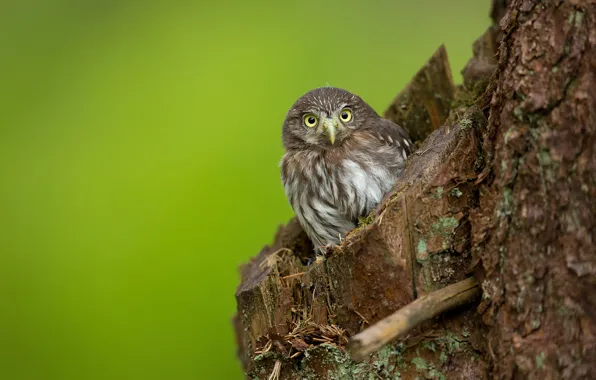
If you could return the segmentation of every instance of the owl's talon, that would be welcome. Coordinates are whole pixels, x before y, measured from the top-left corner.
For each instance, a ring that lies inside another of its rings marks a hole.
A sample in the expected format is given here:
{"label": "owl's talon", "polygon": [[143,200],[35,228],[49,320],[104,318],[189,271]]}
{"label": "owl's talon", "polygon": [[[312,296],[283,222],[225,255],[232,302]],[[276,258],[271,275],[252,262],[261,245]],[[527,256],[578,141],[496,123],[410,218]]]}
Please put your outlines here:
{"label": "owl's talon", "polygon": [[325,260],[327,255],[331,253],[334,249],[338,247],[338,245],[332,244],[327,244],[327,245],[319,247],[315,250],[315,256],[308,259],[307,260],[305,265],[308,267],[309,266],[316,262],[321,262]]}
{"label": "owl's talon", "polygon": [[325,256],[323,255],[319,255],[317,254],[316,256],[308,259],[306,263],[306,265],[307,267],[315,263],[324,261],[325,260]]}
{"label": "owl's talon", "polygon": [[321,250],[325,256],[333,252],[339,245],[333,244],[330,243],[322,247],[321,246]]}

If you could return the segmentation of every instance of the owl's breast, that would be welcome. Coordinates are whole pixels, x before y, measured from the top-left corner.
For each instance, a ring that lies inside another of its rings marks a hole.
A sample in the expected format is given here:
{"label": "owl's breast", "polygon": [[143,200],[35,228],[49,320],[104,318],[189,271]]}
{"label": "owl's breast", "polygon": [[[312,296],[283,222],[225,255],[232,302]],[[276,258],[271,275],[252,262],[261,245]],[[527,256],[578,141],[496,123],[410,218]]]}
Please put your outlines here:
{"label": "owl's breast", "polygon": [[396,175],[383,166],[360,162],[353,159],[343,159],[340,179],[345,192],[345,203],[346,211],[354,218],[367,215],[382,199],[385,193],[391,189],[397,179]]}

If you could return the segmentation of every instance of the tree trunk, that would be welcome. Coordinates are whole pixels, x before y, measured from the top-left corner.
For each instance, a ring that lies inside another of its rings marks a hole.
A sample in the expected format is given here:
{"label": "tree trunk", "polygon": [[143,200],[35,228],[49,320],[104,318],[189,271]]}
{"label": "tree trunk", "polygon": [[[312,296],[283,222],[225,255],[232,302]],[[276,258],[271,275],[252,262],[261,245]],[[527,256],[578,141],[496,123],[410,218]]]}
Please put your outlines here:
{"label": "tree trunk", "polygon": [[596,3],[592,1],[542,1],[514,0],[500,24],[505,35],[499,49],[499,68],[493,80],[494,90],[491,99],[488,136],[494,143],[494,156],[488,178],[479,186],[480,204],[472,213],[473,252],[482,259],[483,301],[479,308],[489,329],[488,341],[493,375],[503,378],[558,378],[575,379],[596,377],[596,231]]}
{"label": "tree trunk", "polygon": [[[445,49],[439,49],[384,114],[405,127],[417,137],[419,148],[409,159],[403,175],[375,211],[326,258],[305,266],[302,259],[310,255],[313,247],[295,219],[279,231],[273,244],[242,268],[242,281],[237,291],[238,313],[235,320],[238,349],[247,377],[263,379],[488,378],[596,378],[596,342],[594,335],[596,312],[596,113],[596,50],[596,5],[593,1],[517,0],[494,0],[492,14],[496,24],[474,43],[474,56],[463,70],[464,86],[453,86]],[[346,348],[349,338],[422,296],[468,277],[472,272],[482,285],[482,299],[420,324],[406,336],[357,363],[351,360]]]}

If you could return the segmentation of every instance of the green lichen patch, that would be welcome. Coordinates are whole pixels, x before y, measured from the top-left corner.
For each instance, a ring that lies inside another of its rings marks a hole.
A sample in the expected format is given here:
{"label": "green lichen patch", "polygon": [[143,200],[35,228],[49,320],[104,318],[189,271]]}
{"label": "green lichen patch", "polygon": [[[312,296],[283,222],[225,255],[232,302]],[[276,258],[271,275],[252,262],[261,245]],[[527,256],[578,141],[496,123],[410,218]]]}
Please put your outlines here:
{"label": "green lichen patch", "polygon": [[412,358],[411,363],[415,367],[416,371],[423,375],[425,379],[438,379],[442,380],[446,378],[445,377],[441,370],[436,368],[435,364],[427,362],[428,361],[419,356]]}
{"label": "green lichen patch", "polygon": [[584,18],[584,12],[579,10],[569,16],[572,17],[573,19],[574,20],[570,22],[573,23],[576,28],[579,28],[581,25]]}
{"label": "green lichen patch", "polygon": [[267,378],[272,373],[275,362],[280,361],[283,368],[291,366],[295,375],[291,379],[311,380],[325,378],[333,380],[351,379],[356,380],[391,379],[401,379],[400,370],[408,366],[403,356],[403,344],[391,344],[387,345],[364,361],[359,363],[352,361],[346,349],[332,343],[323,343],[307,349],[302,355],[292,359],[270,351],[253,359],[254,367],[247,376],[260,379]]}
{"label": "green lichen patch", "polygon": [[536,356],[536,367],[539,369],[543,368],[545,360],[546,357],[544,352],[539,352],[541,353]]}
{"label": "green lichen patch", "polygon": [[547,182],[552,184],[556,182],[556,171],[558,168],[558,162],[554,161],[549,151],[545,149],[541,149],[536,155],[540,166],[540,174],[543,190],[543,191],[547,192]]}
{"label": "green lichen patch", "polygon": [[447,331],[445,336],[437,338],[437,339],[443,346],[448,354],[453,354],[462,351],[462,342],[452,331]]}
{"label": "green lichen patch", "polygon": [[420,239],[417,245],[416,258],[418,262],[422,263],[422,262],[428,260],[428,254],[426,240]]}
{"label": "green lichen patch", "polygon": [[457,197],[455,198],[460,198],[463,194],[459,188],[457,187],[455,187],[448,193],[452,196]]}
{"label": "green lichen patch", "polygon": [[455,230],[459,225],[458,219],[452,216],[445,216],[437,219],[430,226],[426,232],[422,231],[416,246],[416,262],[421,265],[417,273],[417,285],[419,289],[425,292],[436,290],[438,284],[446,284],[450,282],[457,270],[461,258],[458,256],[454,258],[453,242],[455,238]]}
{"label": "green lichen patch", "polygon": [[523,121],[524,119],[524,114],[521,108],[520,107],[516,107],[513,112],[514,115],[518,120]]}
{"label": "green lichen patch", "polygon": [[261,354],[257,355],[253,358],[253,362],[257,363],[260,362],[264,361],[268,359],[275,358],[276,356],[276,354],[275,353],[271,351],[268,351]]}
{"label": "green lichen patch", "polygon": [[419,255],[426,254],[427,252],[427,248],[426,241],[422,239],[418,241],[417,248],[417,252]]}
{"label": "green lichen patch", "polygon": [[441,352],[439,356],[439,360],[441,364],[445,364],[446,363],[448,359],[448,355],[444,352],[446,351],[441,351]]}
{"label": "green lichen patch", "polygon": [[460,119],[459,124],[463,130],[464,129],[471,128],[473,125],[473,120],[467,117],[462,117],[464,118]]}
{"label": "green lichen patch", "polygon": [[459,225],[459,223],[457,219],[453,217],[440,217],[439,220],[431,225],[431,236],[442,236],[448,238],[452,236],[453,232]]}
{"label": "green lichen patch", "polygon": [[419,357],[414,357],[411,362],[415,366],[417,370],[425,370],[429,368],[429,366],[428,364],[423,358]]}
{"label": "green lichen patch", "polygon": [[480,97],[484,92],[488,83],[486,80],[480,80],[470,87],[466,87],[464,84],[457,87],[449,116],[445,122],[445,125],[454,125],[459,124],[462,129],[466,129],[474,126],[476,120],[474,116],[474,106]]}
{"label": "green lichen patch", "polygon": [[503,197],[499,207],[496,210],[497,214],[499,217],[503,217],[511,215],[512,211],[513,203],[513,191],[510,187],[505,187],[503,190]]}

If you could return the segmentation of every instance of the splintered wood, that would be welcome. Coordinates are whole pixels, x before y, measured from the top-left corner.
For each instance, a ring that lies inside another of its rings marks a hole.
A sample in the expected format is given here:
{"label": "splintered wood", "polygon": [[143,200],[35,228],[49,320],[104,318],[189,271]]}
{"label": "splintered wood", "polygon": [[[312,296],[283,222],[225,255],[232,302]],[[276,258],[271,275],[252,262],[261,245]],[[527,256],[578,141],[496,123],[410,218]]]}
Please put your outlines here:
{"label": "splintered wood", "polygon": [[449,115],[454,95],[455,88],[453,83],[450,65],[445,47],[442,45],[419,71],[405,88],[399,93],[385,112],[384,117],[393,121],[407,130],[413,142],[421,142],[433,131],[441,127]]}

